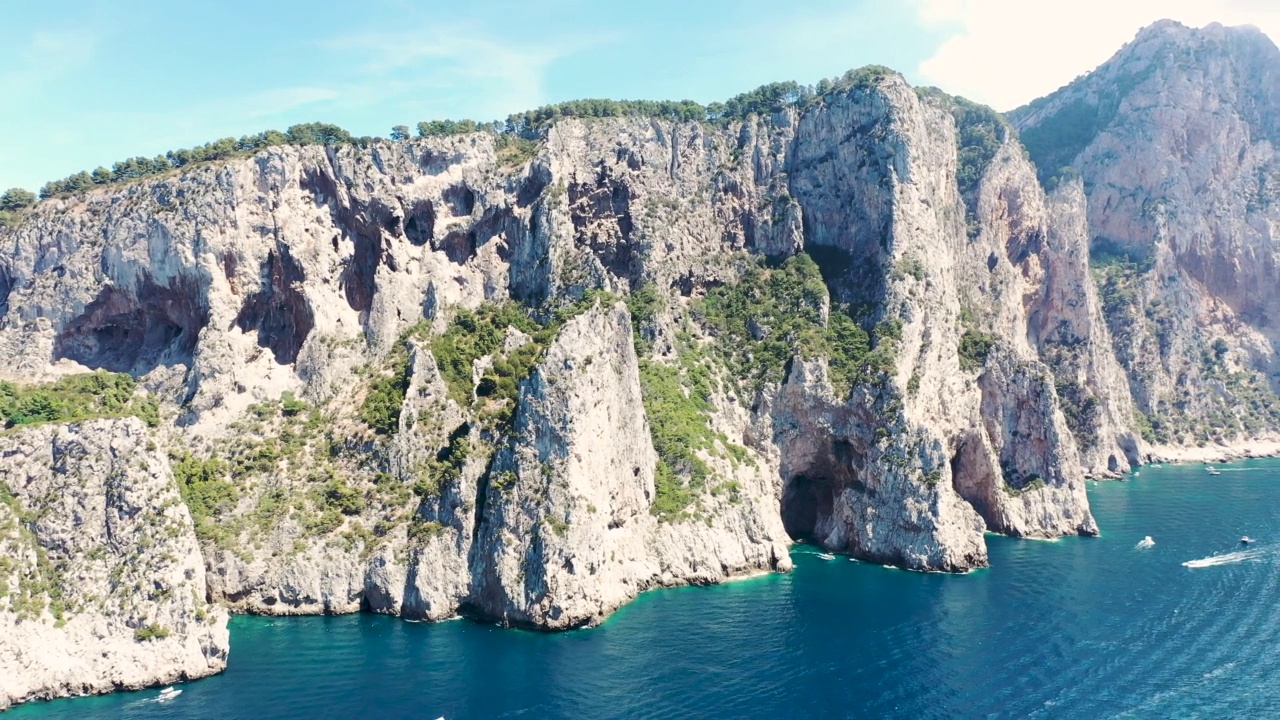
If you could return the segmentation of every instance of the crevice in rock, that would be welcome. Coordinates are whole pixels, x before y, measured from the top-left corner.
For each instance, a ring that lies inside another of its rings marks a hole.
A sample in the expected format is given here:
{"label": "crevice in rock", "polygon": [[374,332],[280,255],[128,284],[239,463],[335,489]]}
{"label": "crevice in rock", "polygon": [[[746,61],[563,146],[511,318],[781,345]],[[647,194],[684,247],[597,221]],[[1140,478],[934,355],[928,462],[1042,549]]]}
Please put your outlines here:
{"label": "crevice in rock", "polygon": [[471,215],[474,209],[476,198],[474,191],[465,185],[460,184],[451,186],[443,192],[443,199],[453,217],[466,217]]}
{"label": "crevice in rock", "polygon": [[[494,238],[502,235],[519,237],[524,229],[520,221],[507,206],[495,206],[487,209],[479,220],[466,230],[458,229],[451,231],[439,240],[432,243],[432,249],[444,253],[451,262],[460,265],[464,265],[476,256],[479,249]],[[510,258],[510,248],[505,244],[498,248],[498,254],[504,261]]]}
{"label": "crevice in rock", "polygon": [[436,213],[433,203],[429,201],[419,201],[407,215],[404,225],[404,234],[412,245],[421,247],[431,242],[434,238],[436,218]]}
{"label": "crevice in rock", "polygon": [[9,298],[13,289],[14,281],[11,270],[6,264],[0,263],[0,319],[4,318],[9,309]]}
{"label": "crevice in rock", "polygon": [[378,265],[386,261],[387,256],[382,237],[384,231],[400,237],[400,217],[378,200],[365,206],[344,207],[333,210],[335,221],[354,244],[353,254],[339,279],[349,304],[355,311],[364,312],[371,308],[375,288],[375,278]]}
{"label": "crevice in rock", "polygon": [[238,257],[233,253],[228,251],[223,253],[222,258],[222,263],[224,276],[231,290],[232,294],[238,295],[240,290],[236,277],[236,273],[238,269]]}
{"label": "crevice in rock", "polygon": [[487,209],[481,218],[473,228],[477,248],[482,246],[495,237],[510,231],[514,225],[515,230],[519,230],[519,222],[509,208],[502,206],[496,206]]}
{"label": "crevice in rock", "polygon": [[885,278],[887,274],[878,248],[865,249],[857,254],[840,247],[816,244],[809,241],[810,234],[806,225],[804,251],[813,259],[832,295],[832,300],[847,304],[852,307],[875,307],[881,303],[886,293]]}
{"label": "crevice in rock", "polygon": [[208,296],[196,279],[180,278],[165,286],[156,285],[148,276],[130,291],[116,286],[105,286],[81,314],[66,324],[55,338],[53,352],[54,360],[66,358],[93,369],[101,369],[141,376],[162,365],[190,364],[199,334],[208,321],[208,309],[198,303],[197,299]]}
{"label": "crevice in rock", "polygon": [[568,197],[576,244],[590,249],[608,272],[617,277],[630,280],[640,271],[640,260],[632,244],[633,221],[630,211],[631,193],[629,187],[609,174],[608,168],[602,167],[593,182],[573,182],[568,185]]}
{"label": "crevice in rock", "polygon": [[370,309],[375,288],[376,269],[382,258],[382,249],[380,240],[360,233],[355,233],[352,238],[354,243],[354,251],[339,279],[351,309],[361,312]]}
{"label": "crevice in rock", "polygon": [[[323,202],[330,207],[331,216],[344,237],[351,239],[354,247],[352,256],[346,260],[339,282],[350,307],[359,312],[367,311],[372,305],[377,267],[388,258],[383,240],[384,231],[397,239],[410,233],[409,224],[412,219],[413,229],[409,240],[416,244],[423,236],[434,232],[434,209],[415,208],[415,212],[404,218],[383,202],[375,199],[367,204],[352,200],[350,205],[343,203],[337,194],[336,184],[328,174],[317,168],[305,172],[300,183],[302,189],[310,191],[319,203]],[[335,250],[339,248],[339,237],[332,238]],[[427,222],[426,212],[430,212],[430,222]]]}
{"label": "crevice in rock", "polygon": [[336,200],[337,196],[337,190],[335,181],[330,175],[319,168],[310,168],[302,172],[299,182],[300,189],[310,193],[317,205],[323,205]]}
{"label": "crevice in rock", "polygon": [[551,181],[550,169],[542,164],[536,162],[531,165],[528,176],[522,182],[517,197],[517,206],[521,208],[527,207],[537,200]]}
{"label": "crevice in rock", "polygon": [[271,350],[277,363],[284,365],[292,365],[314,324],[314,314],[307,299],[296,287],[306,278],[302,268],[291,256],[287,247],[279,244],[269,254],[261,269],[261,289],[248,298],[236,317],[236,324],[242,332],[258,331],[258,346]]}
{"label": "crevice in rock", "polygon": [[982,436],[975,430],[967,433],[962,437],[949,461],[953,488],[960,497],[975,508],[990,531],[1002,532],[1003,528],[999,507],[995,506],[993,493],[1002,492],[997,484],[1002,480],[997,476]]}

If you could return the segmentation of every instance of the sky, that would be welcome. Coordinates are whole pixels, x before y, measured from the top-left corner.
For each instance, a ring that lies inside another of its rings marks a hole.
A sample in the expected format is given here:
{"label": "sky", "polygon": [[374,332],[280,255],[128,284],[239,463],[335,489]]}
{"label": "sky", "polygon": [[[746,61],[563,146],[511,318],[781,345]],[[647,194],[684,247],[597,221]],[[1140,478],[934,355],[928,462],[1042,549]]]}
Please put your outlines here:
{"label": "sky", "polygon": [[215,3],[147,0],[0,0],[0,187],[38,188],[43,182],[134,156],[150,156],[216,139],[312,121],[336,122],[356,135],[387,135],[392,125],[444,118],[496,119],[544,104],[578,98],[720,100],[769,82],[792,79],[808,84],[873,62],[900,70],[912,84],[933,85],[1006,111],[1052,91],[1105,61],[1142,27],[1166,16],[1197,27],[1212,22],[1255,25],[1280,39],[1280,0],[893,0],[650,0],[627,3],[581,0],[305,0],[219,0]]}

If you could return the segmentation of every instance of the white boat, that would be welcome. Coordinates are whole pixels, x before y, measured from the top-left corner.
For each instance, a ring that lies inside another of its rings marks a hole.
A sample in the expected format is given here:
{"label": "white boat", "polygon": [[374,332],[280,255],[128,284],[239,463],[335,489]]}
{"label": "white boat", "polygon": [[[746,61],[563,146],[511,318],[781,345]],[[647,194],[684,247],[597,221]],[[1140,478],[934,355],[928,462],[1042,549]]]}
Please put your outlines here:
{"label": "white boat", "polygon": [[183,692],[181,689],[176,689],[172,687],[168,687],[161,690],[156,702],[166,702],[175,698]]}
{"label": "white boat", "polygon": [[835,559],[835,555],[828,553],[817,553],[817,557],[824,560],[831,560]]}
{"label": "white boat", "polygon": [[1221,474],[1222,473],[1218,470],[1211,468],[1209,469],[1208,470],[1208,474],[1212,476],[1217,476]]}
{"label": "white boat", "polygon": [[1256,542],[1253,539],[1246,535],[1241,538],[1240,543],[1246,545]]}
{"label": "white boat", "polygon": [[1143,549],[1147,549],[1153,547],[1155,543],[1154,539],[1150,536],[1145,536],[1137,545],[1138,548]]}

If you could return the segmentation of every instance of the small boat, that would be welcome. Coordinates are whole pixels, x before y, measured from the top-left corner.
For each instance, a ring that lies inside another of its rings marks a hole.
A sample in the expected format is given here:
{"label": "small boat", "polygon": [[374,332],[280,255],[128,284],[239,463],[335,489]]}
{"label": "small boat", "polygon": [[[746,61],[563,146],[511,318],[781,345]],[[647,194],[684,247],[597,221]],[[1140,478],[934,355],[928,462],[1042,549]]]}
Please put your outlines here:
{"label": "small boat", "polygon": [[1153,547],[1155,543],[1154,539],[1150,536],[1146,536],[1135,546],[1141,549],[1145,549]]}
{"label": "small boat", "polygon": [[183,692],[181,689],[176,689],[172,687],[168,687],[161,690],[156,702],[166,702],[175,698]]}
{"label": "small boat", "polygon": [[1256,542],[1248,536],[1243,536],[1239,542],[1243,545],[1247,545]]}
{"label": "small boat", "polygon": [[831,560],[835,559],[835,555],[828,553],[817,553],[817,557],[824,560]]}
{"label": "small boat", "polygon": [[1221,474],[1222,473],[1218,470],[1211,468],[1209,469],[1208,470],[1208,474],[1212,476],[1217,476]]}

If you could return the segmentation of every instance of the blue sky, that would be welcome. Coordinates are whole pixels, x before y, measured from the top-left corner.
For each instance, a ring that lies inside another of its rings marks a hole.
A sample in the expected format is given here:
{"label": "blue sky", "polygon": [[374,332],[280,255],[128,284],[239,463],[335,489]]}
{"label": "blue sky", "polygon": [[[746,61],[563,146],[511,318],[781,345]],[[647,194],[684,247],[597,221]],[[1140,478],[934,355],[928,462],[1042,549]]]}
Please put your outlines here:
{"label": "blue sky", "polygon": [[[1132,0],[1135,8],[1104,32],[1085,28],[1095,49],[1082,52],[1080,39],[1061,32],[1032,46],[1047,57],[1057,41],[1063,45],[1042,70],[1022,56],[1013,75],[990,70],[1010,67],[1009,22],[1018,22],[1022,0],[661,0],[627,3],[575,0],[428,0],[174,2],[170,0],[0,0],[0,173],[0,185],[36,188],[45,181],[136,155],[148,156],[214,139],[315,120],[338,123],[358,135],[385,135],[393,124],[437,118],[495,119],[545,103],[584,97],[717,100],[771,81],[793,79],[808,83],[872,62],[895,67],[917,84],[935,84],[1005,109],[1043,94],[1103,61],[1141,26],[1168,14],[1179,1]],[[1259,0],[1187,0],[1186,14],[1267,23],[1275,13]]]}

